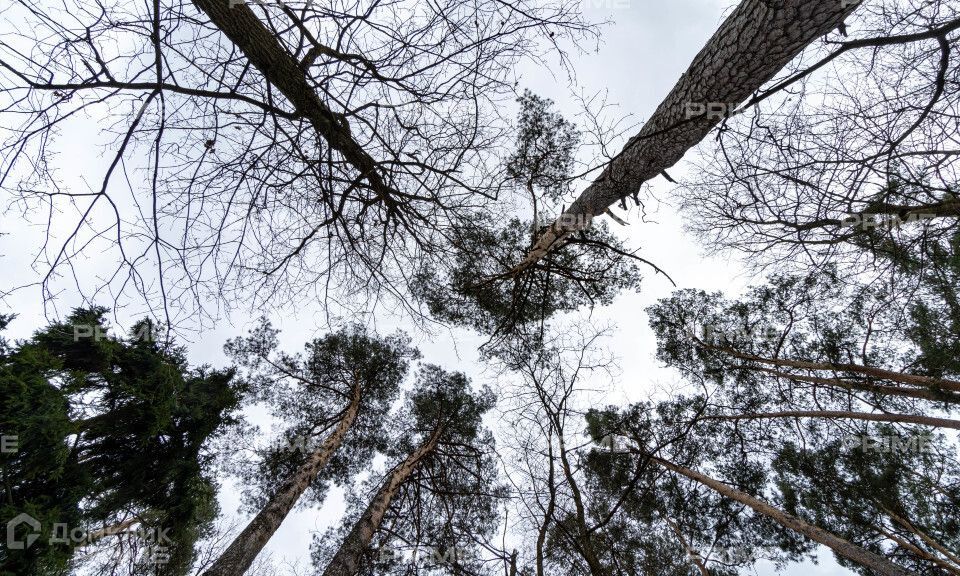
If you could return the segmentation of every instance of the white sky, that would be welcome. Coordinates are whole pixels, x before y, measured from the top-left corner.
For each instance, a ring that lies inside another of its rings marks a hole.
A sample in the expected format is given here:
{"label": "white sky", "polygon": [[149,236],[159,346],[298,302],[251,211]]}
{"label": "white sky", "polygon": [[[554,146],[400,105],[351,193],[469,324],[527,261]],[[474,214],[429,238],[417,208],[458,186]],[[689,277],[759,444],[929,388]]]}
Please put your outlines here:
{"label": "white sky", "polygon": [[[594,20],[611,20],[603,30],[603,42],[597,52],[572,57],[579,87],[570,87],[566,78],[529,64],[519,71],[521,86],[554,100],[569,119],[579,111],[572,95],[606,92],[607,102],[620,106],[611,113],[630,114],[642,121],[650,115],[722,20],[725,10],[734,0],[583,0],[586,13]],[[641,247],[643,256],[668,272],[680,287],[740,292],[752,281],[736,259],[705,258],[694,240],[682,233],[680,218],[669,205],[647,206],[655,223],[641,223],[637,208],[629,212],[630,227],[612,226],[633,247]],[[660,298],[668,296],[673,288],[664,277],[646,270],[641,293],[623,295],[611,306],[595,311],[594,318],[616,323],[616,334],[608,340],[622,370],[620,381],[612,383],[613,393],[598,403],[634,401],[659,388],[667,388],[675,381],[672,373],[661,368],[654,357],[655,343],[644,309]],[[0,216],[0,230],[10,233],[0,237],[0,288],[5,289],[36,279],[30,268],[30,251],[39,239],[40,222],[30,226],[13,210]],[[334,490],[322,511],[301,511],[290,516],[267,547],[273,557],[308,566],[311,533],[336,521],[343,506]],[[427,361],[473,375],[479,381],[485,381],[475,351],[482,338],[460,331],[438,334],[432,339],[403,325],[416,339]],[[189,353],[192,363],[226,364],[221,348],[226,339],[246,332],[252,319],[244,314],[236,314],[213,329],[190,337]],[[288,351],[299,350],[303,342],[318,335],[317,327],[322,324],[321,303],[305,302],[296,312],[270,318],[281,331],[281,342]],[[77,175],[102,164],[103,156],[89,145],[90,133],[98,127],[91,121],[80,131],[64,135],[64,169]],[[8,331],[10,336],[23,337],[45,323],[37,290],[20,290],[0,305],[0,311],[16,311],[20,316]],[[824,553],[819,566],[799,565],[784,572],[791,575],[851,574],[834,563],[829,553]],[[235,513],[239,500],[234,485],[226,482],[221,499],[224,513]],[[670,185],[660,177],[652,183],[657,197],[669,201]],[[74,294],[63,293],[59,310],[63,313],[78,302]],[[380,318],[377,323],[382,334],[398,325],[396,320]],[[774,574],[769,566],[757,566],[757,575]],[[683,163],[670,171],[675,178],[683,174]],[[85,266],[99,268],[95,256]]]}

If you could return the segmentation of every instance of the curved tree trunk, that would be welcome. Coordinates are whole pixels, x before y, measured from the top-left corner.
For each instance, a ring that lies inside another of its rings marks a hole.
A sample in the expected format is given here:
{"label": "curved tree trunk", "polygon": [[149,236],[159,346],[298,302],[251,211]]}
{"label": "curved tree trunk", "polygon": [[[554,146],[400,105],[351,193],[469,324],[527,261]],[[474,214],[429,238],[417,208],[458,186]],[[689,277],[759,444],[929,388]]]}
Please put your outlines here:
{"label": "curved tree trunk", "polygon": [[276,531],[297,502],[340,446],[355,421],[360,408],[361,392],[360,384],[355,384],[353,390],[350,404],[335,428],[316,451],[311,453],[304,464],[288,479],[278,489],[264,507],[219,557],[210,569],[205,572],[203,576],[240,576],[247,571],[257,556]]}
{"label": "curved tree trunk", "polygon": [[408,480],[424,457],[433,452],[436,447],[443,429],[439,426],[420,447],[394,468],[364,512],[354,525],[323,572],[323,576],[354,576],[358,570],[361,558],[375,535],[392,500],[404,483]]}
{"label": "curved tree trunk", "polygon": [[725,496],[742,504],[786,527],[830,548],[838,555],[870,569],[882,576],[915,576],[915,573],[893,563],[881,556],[860,547],[828,531],[810,524],[763,501],[708,476],[654,456],[649,455],[650,460],[670,470],[706,486]]}
{"label": "curved tree trunk", "polygon": [[743,0],[720,27],[639,132],[609,164],[600,175],[541,236],[526,258],[510,272],[516,274],[535,263],[573,232],[587,228],[594,217],[601,215],[613,204],[638,192],[642,184],[677,163],[687,150],[699,143],[732,107],[742,102],[769,80],[814,40],[840,25],[859,3],[853,0]]}

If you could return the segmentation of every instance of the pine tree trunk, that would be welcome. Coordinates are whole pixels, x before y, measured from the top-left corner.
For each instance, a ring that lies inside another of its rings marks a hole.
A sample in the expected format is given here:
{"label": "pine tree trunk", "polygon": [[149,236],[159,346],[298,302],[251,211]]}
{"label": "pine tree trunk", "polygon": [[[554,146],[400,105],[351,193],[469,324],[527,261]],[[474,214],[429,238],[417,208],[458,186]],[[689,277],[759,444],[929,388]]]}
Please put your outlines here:
{"label": "pine tree trunk", "polygon": [[916,576],[911,572],[891,562],[883,557],[860,547],[826,530],[809,524],[761,500],[705,475],[651,455],[650,460],[670,470],[706,486],[722,495],[745,505],[780,524],[832,549],[836,554],[870,569],[882,576]]}
{"label": "pine tree trunk", "polygon": [[323,576],[354,576],[358,571],[362,557],[380,526],[384,516],[397,492],[411,476],[423,458],[433,452],[442,433],[442,428],[438,427],[423,444],[392,471],[364,512],[354,525],[323,572]]}
{"label": "pine tree trunk", "polygon": [[264,507],[204,574],[204,576],[240,576],[247,571],[257,556],[276,531],[300,498],[341,445],[346,435],[355,422],[360,407],[361,387],[357,383],[353,389],[350,404],[335,428],[316,451],[311,453],[304,464],[288,479],[280,486]]}
{"label": "pine tree trunk", "polygon": [[721,352],[740,359],[783,367],[807,370],[856,373],[875,378],[908,385],[937,390],[947,390],[960,392],[960,381],[911,374],[874,367],[855,364],[849,364],[805,361],[780,358],[771,358],[740,352],[734,349],[726,347],[714,346],[701,342],[704,347]]}
{"label": "pine tree trunk", "polygon": [[677,163],[686,151],[701,141],[719,121],[725,111],[745,100],[771,78],[812,42],[840,25],[858,4],[852,0],[743,0],[720,27],[639,132],[601,174],[540,237],[535,246],[512,272],[517,273],[535,263],[571,233],[588,227],[594,217],[601,215],[613,204],[638,192],[642,184]]}
{"label": "pine tree trunk", "polygon": [[920,388],[908,386],[879,385],[867,382],[857,382],[835,378],[795,374],[771,368],[757,366],[748,368],[757,372],[761,372],[785,379],[847,390],[853,390],[869,392],[892,396],[921,399],[936,402],[946,402],[960,405],[960,394],[933,388]]}

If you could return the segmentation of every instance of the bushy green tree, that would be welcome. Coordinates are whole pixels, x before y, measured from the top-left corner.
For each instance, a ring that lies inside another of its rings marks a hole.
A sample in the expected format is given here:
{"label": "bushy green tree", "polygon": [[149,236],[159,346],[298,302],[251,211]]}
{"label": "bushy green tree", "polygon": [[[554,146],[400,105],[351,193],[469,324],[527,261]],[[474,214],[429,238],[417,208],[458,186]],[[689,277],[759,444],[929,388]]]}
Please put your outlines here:
{"label": "bushy green tree", "polygon": [[[75,550],[83,543],[109,547],[112,539],[132,537],[145,545],[140,556],[128,560],[137,573],[182,574],[191,566],[194,543],[204,535],[217,511],[208,442],[238,422],[235,415],[246,390],[231,371],[189,366],[181,347],[158,341],[155,328],[147,319],[135,325],[127,338],[109,337],[104,308],[78,309],[64,321],[52,324],[24,342],[4,346],[0,373],[3,401],[0,418],[3,433],[18,437],[17,451],[0,456],[5,489],[0,514],[4,522],[25,513],[40,522],[39,538],[24,550],[1,548],[4,574],[61,574],[70,569]],[[66,526],[73,537],[64,543],[54,525]],[[24,539],[32,528],[22,524]]]}

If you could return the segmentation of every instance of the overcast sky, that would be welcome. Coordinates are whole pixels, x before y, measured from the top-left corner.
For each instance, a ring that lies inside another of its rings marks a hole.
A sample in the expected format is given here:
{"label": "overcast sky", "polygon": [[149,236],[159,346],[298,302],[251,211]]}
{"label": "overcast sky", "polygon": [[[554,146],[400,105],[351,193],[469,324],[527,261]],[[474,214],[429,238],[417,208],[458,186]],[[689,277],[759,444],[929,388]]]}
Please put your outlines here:
{"label": "overcast sky", "polygon": [[[734,0],[584,0],[585,11],[593,21],[609,20],[598,51],[572,57],[578,84],[571,86],[565,78],[528,62],[519,72],[521,86],[555,100],[568,118],[579,112],[573,94],[605,94],[608,103],[618,106],[609,113],[632,116],[634,121],[642,121],[650,115],[718,25]],[[681,288],[698,288],[739,293],[753,281],[733,254],[728,258],[706,258],[695,241],[683,233],[681,220],[670,205],[647,205],[649,222],[643,223],[636,208],[629,212],[630,227],[612,226],[633,248],[642,248],[642,256],[666,270]],[[620,362],[621,374],[606,402],[622,402],[644,398],[652,391],[668,388],[676,382],[673,374],[661,368],[654,357],[655,344],[643,309],[674,290],[665,278],[646,271],[641,293],[623,295],[611,306],[593,312],[597,320],[615,322],[617,332],[607,341]],[[376,327],[384,333],[401,326],[412,333],[427,361],[468,373],[481,383],[486,377],[478,364],[476,347],[483,339],[462,331],[430,337],[395,319],[380,317]],[[335,490],[321,511],[301,511],[289,517],[267,547],[275,559],[299,560],[301,568],[309,564],[308,550],[312,533],[336,521],[343,507]],[[14,210],[3,215],[2,231],[10,233],[0,237],[0,268],[3,272],[3,289],[34,280],[28,248],[40,240],[39,227],[24,222]],[[225,339],[245,332],[253,319],[246,314],[234,314],[212,330],[190,336],[189,355],[193,363],[225,364],[222,347]],[[322,302],[304,302],[298,310],[270,318],[282,332],[281,341],[286,350],[298,350],[305,340],[317,336],[322,320]],[[38,291],[26,288],[3,302],[4,308],[20,314],[8,333],[21,338],[45,322]],[[89,132],[99,129],[91,120],[82,131],[64,135],[65,168],[78,174],[103,161],[98,152],[88,145]],[[819,567],[798,566],[786,572],[794,575],[847,574],[826,553]],[[239,502],[235,486],[227,482],[221,498],[224,512],[234,514]],[[669,203],[671,187],[661,178],[652,183],[654,195]],[[78,302],[75,294],[61,294],[61,313]],[[757,574],[774,574],[769,566],[758,566]],[[683,175],[683,164],[670,171],[675,178]],[[84,264],[94,270],[100,264],[94,259]]]}

